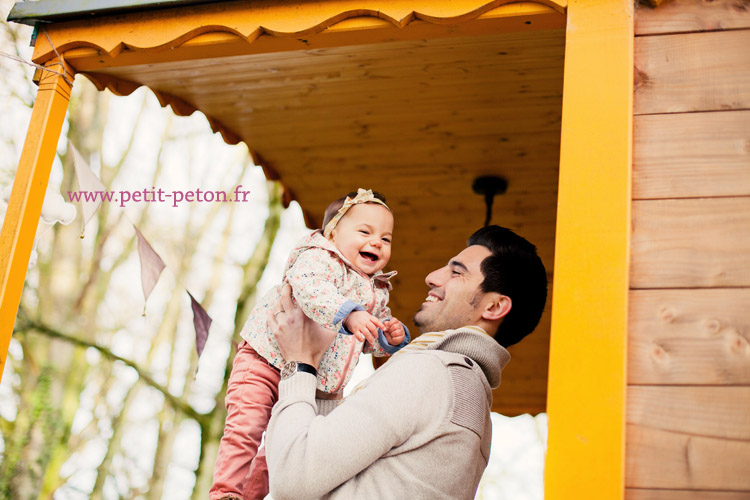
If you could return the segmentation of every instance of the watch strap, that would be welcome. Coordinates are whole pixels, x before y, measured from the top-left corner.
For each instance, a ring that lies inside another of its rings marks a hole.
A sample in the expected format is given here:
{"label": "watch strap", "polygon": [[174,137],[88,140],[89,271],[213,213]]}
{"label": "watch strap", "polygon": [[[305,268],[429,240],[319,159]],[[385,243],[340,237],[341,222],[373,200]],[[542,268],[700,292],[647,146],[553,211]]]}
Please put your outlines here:
{"label": "watch strap", "polygon": [[309,373],[316,377],[317,377],[317,371],[315,367],[309,364],[298,362],[296,362],[297,367],[296,371]]}

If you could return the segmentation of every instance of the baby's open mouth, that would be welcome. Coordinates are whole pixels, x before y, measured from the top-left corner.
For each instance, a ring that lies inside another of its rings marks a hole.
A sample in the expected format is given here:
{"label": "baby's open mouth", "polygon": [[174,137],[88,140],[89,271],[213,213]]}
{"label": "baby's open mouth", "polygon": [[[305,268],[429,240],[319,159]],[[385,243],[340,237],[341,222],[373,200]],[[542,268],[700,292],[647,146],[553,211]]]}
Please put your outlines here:
{"label": "baby's open mouth", "polygon": [[360,252],[360,255],[365,259],[374,262],[378,260],[378,256],[372,253],[366,252]]}

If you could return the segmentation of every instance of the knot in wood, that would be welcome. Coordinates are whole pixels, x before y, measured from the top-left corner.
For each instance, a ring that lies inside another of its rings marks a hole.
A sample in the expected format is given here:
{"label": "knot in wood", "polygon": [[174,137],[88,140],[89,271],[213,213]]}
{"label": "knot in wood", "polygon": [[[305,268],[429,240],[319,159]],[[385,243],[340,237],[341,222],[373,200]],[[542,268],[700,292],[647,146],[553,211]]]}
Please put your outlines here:
{"label": "knot in wood", "polygon": [[732,329],[731,333],[728,336],[729,343],[731,351],[741,354],[750,355],[750,343],[737,329]]}
{"label": "knot in wood", "polygon": [[714,335],[719,333],[721,329],[721,323],[719,319],[715,318],[709,318],[704,321],[705,328],[709,333]]}
{"label": "knot in wood", "polygon": [[659,308],[658,313],[661,319],[666,322],[669,323],[673,322],[676,317],[675,311],[670,306],[664,305]]}
{"label": "knot in wood", "polygon": [[660,363],[664,363],[669,356],[666,350],[660,345],[654,343],[652,350],[652,358]]}

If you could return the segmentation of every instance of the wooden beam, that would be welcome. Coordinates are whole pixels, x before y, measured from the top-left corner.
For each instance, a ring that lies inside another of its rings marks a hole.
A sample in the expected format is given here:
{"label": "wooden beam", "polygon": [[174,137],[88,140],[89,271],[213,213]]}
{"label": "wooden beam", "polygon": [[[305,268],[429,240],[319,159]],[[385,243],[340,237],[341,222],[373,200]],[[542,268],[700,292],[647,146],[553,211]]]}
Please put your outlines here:
{"label": "wooden beam", "polygon": [[702,499],[719,500],[748,500],[748,492],[735,492],[711,490],[704,490],[698,491],[692,490],[652,489],[626,488],[625,500],[696,500],[696,498]]}
{"label": "wooden beam", "polygon": [[[736,490],[750,493],[750,480],[746,466],[750,457],[750,387],[746,386],[632,386],[628,392],[628,470],[627,485],[633,487],[708,490]],[[695,490],[694,495],[701,498],[714,498]]]}
{"label": "wooden beam", "polygon": [[634,118],[633,199],[676,198],[750,195],[750,109],[736,111],[645,115]]}
{"label": "wooden beam", "polygon": [[628,391],[627,423],[680,434],[750,442],[750,386],[684,386],[680,387],[664,386],[631,386]]}
{"label": "wooden beam", "polygon": [[[750,441],[746,440],[724,439],[711,436],[696,435],[653,428],[647,425],[628,425],[628,432],[627,487],[678,489],[742,491],[750,492],[750,476],[747,472],[747,465],[750,461]],[[697,492],[697,498],[705,498]]]}
{"label": "wooden beam", "polygon": [[554,500],[571,498],[619,499],[624,496],[626,360],[632,136],[633,3],[629,0],[577,0],[569,2],[565,59],[561,148],[548,391],[549,433],[545,477],[545,497]]}
{"label": "wooden beam", "polygon": [[745,3],[734,0],[670,0],[659,8],[637,8],[635,22],[635,35],[642,35],[707,31],[746,28],[750,28],[750,12]]}
{"label": "wooden beam", "polygon": [[[81,71],[92,71],[97,67],[110,67],[124,63],[129,64],[164,62],[168,60],[188,60],[253,52],[258,53],[380,42],[396,39],[419,39],[446,36],[464,36],[479,32],[497,32],[498,26],[505,30],[530,31],[560,27],[566,2],[562,0],[539,0],[519,3],[512,0],[456,0],[449,2],[434,2],[427,0],[372,0],[363,5],[362,0],[337,0],[322,2],[303,2],[289,1],[267,2],[248,9],[246,2],[218,2],[175,10],[156,10],[132,13],[92,20],[87,19],[53,24],[49,29],[52,41],[59,52],[80,48],[81,59],[71,63]],[[39,37],[32,59],[36,62],[48,60],[56,55],[49,42]]]}
{"label": "wooden beam", "polygon": [[750,30],[711,32],[639,37],[635,40],[635,115],[645,114],[750,109],[750,40]]}
{"label": "wooden beam", "polygon": [[673,386],[678,384],[735,385],[741,384],[750,385],[750,310],[747,306],[750,302],[750,289],[725,288],[721,289],[683,289],[632,290],[630,296],[630,317],[628,359],[628,383],[633,384],[660,384]]}
{"label": "wooden beam", "polygon": [[636,289],[720,287],[750,287],[750,197],[721,197],[717,198],[700,198],[633,201],[632,271],[631,276],[632,287]]}
{"label": "wooden beam", "polygon": [[63,62],[53,61],[46,65],[54,72],[42,70],[37,93],[25,142],[22,151],[0,237],[0,271],[2,277],[0,283],[0,378],[7,358],[7,353],[23,288],[29,260],[39,220],[51,169],[70,97],[74,72]]}

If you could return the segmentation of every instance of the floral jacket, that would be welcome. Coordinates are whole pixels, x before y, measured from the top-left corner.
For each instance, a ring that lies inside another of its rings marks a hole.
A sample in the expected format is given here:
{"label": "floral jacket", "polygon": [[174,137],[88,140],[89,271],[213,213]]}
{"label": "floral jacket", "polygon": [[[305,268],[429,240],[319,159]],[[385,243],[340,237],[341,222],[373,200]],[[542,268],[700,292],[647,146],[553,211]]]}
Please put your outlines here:
{"label": "floral jacket", "polygon": [[[383,333],[379,332],[378,341],[373,345],[359,341],[343,327],[342,322],[354,310],[365,310],[384,322],[392,317],[387,304],[392,285],[389,281],[397,272],[383,273],[379,271],[370,277],[358,270],[342,255],[338,249],[317,230],[303,238],[291,253],[284,274],[284,281],[292,286],[294,298],[308,317],[325,327],[341,332],[323,356],[318,369],[318,389],[328,393],[336,393],[343,389],[350,378],[361,352],[382,356],[393,354],[410,341],[409,334],[405,326],[406,337],[400,346],[389,345]],[[273,366],[281,368],[285,362],[268,323],[268,312],[274,308],[280,294],[281,284],[266,294],[251,313],[240,334],[253,348]]]}

